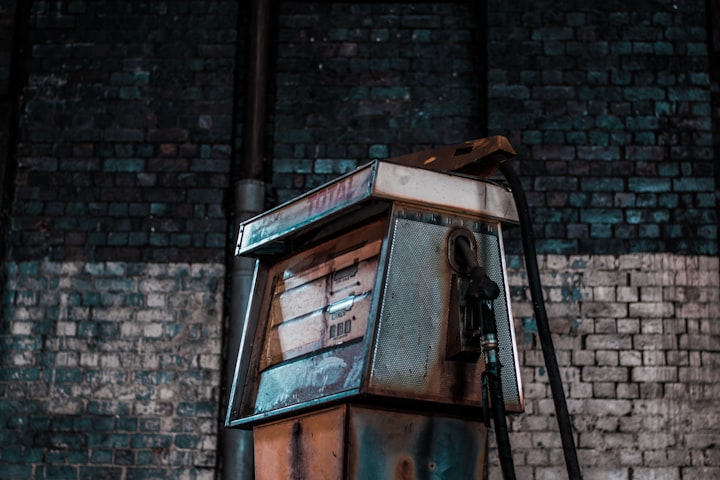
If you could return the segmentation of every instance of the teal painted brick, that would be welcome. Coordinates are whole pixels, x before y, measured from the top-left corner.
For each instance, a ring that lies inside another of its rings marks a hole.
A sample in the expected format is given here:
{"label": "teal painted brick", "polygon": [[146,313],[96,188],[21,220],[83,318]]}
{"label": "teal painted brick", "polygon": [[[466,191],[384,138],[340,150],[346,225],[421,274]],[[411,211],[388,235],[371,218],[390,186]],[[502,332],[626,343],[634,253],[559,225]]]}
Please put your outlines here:
{"label": "teal painted brick", "polygon": [[596,209],[592,208],[590,209],[584,209],[580,210],[580,221],[593,225],[598,224],[614,224],[622,222],[624,217],[622,209]]}
{"label": "teal painted brick", "polygon": [[32,465],[22,465],[4,464],[0,469],[0,480],[25,480],[33,478],[33,469]]}
{"label": "teal painted brick", "polygon": [[121,417],[117,418],[117,430],[120,432],[136,432],[138,429],[138,419],[133,417],[129,417],[125,416],[126,417]]}
{"label": "teal painted brick", "polygon": [[313,172],[313,166],[311,160],[307,159],[300,160],[296,159],[274,159],[274,171],[277,173],[290,173],[305,174]]}
{"label": "teal painted brick", "polygon": [[581,188],[583,191],[596,192],[619,192],[624,190],[624,179],[620,178],[612,178],[581,178]]}
{"label": "teal painted brick", "polygon": [[671,180],[666,178],[630,178],[628,181],[628,189],[632,192],[667,192],[671,191]]}
{"label": "teal painted brick", "polygon": [[81,466],[79,470],[79,480],[109,480],[123,478],[124,470],[122,467],[103,466]]}
{"label": "teal painted brick", "polygon": [[590,224],[590,234],[591,238],[612,238],[612,226],[606,223],[599,223],[597,224]]}
{"label": "teal painted brick", "polygon": [[217,248],[222,249],[226,244],[226,238],[225,234],[221,233],[208,233],[206,236],[206,240],[204,244],[209,247]]}
{"label": "teal painted brick", "polygon": [[129,444],[133,448],[164,448],[172,445],[172,435],[153,434],[147,433],[149,434],[133,434]]}
{"label": "teal painted brick", "polygon": [[109,415],[127,416],[131,410],[130,406],[126,403],[122,402],[104,401],[92,400],[88,402],[86,409],[88,414]]}
{"label": "teal painted brick", "polygon": [[568,239],[542,239],[538,241],[539,247],[542,251],[555,254],[570,254],[578,251],[578,246],[576,241]]}
{"label": "teal painted brick", "polygon": [[198,448],[202,440],[202,438],[198,435],[176,435],[175,437],[174,444],[177,448],[190,449]]}
{"label": "teal painted brick", "polygon": [[180,416],[205,417],[210,417],[216,414],[216,405],[209,402],[182,402],[178,404],[177,413]]}
{"label": "teal painted brick", "polygon": [[530,99],[530,89],[524,85],[490,85],[488,94],[492,97],[497,98],[507,97],[514,99]]}
{"label": "teal painted brick", "polygon": [[81,301],[83,306],[99,306],[103,303],[101,301],[102,299],[100,292],[82,292],[81,295]]}
{"label": "teal painted brick", "polygon": [[608,115],[601,115],[596,118],[596,127],[602,129],[619,130],[625,127],[624,123],[622,119],[616,116]]}
{"label": "teal painted brick", "polygon": [[64,383],[62,382],[71,383],[82,383],[84,374],[83,373],[83,369],[77,368],[65,367],[56,369],[53,376],[55,382]]}
{"label": "teal painted brick", "polygon": [[113,449],[92,449],[89,462],[91,464],[108,464],[112,463],[113,455]]}
{"label": "teal painted brick", "polygon": [[689,87],[676,87],[668,89],[668,99],[674,101],[686,101],[705,102],[709,101],[709,89],[705,88]]}
{"label": "teal painted brick", "polygon": [[158,456],[154,451],[146,450],[138,450],[137,452],[136,461],[137,465],[141,466],[152,465],[156,465],[160,463]]}
{"label": "teal painted brick", "polygon": [[103,167],[103,171],[108,172],[141,172],[145,165],[145,160],[140,158],[136,159],[132,158],[121,158],[119,159],[105,159]]}
{"label": "teal painted brick", "polygon": [[710,192],[715,190],[715,180],[712,178],[674,178],[672,181],[672,190],[678,192]]}
{"label": "teal painted brick", "polygon": [[36,381],[40,379],[40,369],[36,368],[20,367],[2,367],[0,370],[0,381],[10,382],[11,381]]}
{"label": "teal painted brick", "polygon": [[388,157],[388,146],[381,144],[376,144],[374,145],[370,145],[368,151],[368,157],[373,158],[383,159]]}
{"label": "teal painted brick", "polygon": [[118,433],[101,433],[87,432],[85,434],[87,438],[87,446],[92,449],[97,448],[126,448],[129,444],[129,435]]}
{"label": "teal painted brick", "polygon": [[660,229],[659,225],[653,224],[644,224],[638,226],[638,237],[641,238],[655,239],[660,237]]}
{"label": "teal painted brick", "polygon": [[126,480],[163,480],[167,478],[167,470],[159,468],[128,468],[127,471]]}
{"label": "teal painted brick", "polygon": [[410,91],[408,87],[397,86],[395,87],[374,87],[370,89],[370,96],[374,99],[386,100],[402,99],[409,98],[410,94]]}

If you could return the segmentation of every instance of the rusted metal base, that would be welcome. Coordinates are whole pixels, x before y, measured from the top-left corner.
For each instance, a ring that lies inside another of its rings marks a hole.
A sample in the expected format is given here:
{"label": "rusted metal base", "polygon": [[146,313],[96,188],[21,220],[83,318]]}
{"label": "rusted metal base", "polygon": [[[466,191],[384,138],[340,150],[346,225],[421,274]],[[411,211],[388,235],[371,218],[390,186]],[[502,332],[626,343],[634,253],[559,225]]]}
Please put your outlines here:
{"label": "rusted metal base", "polygon": [[483,478],[487,454],[487,430],[481,422],[441,415],[398,411],[347,404],[254,427],[255,480],[356,480],[379,479],[408,480],[479,480]]}

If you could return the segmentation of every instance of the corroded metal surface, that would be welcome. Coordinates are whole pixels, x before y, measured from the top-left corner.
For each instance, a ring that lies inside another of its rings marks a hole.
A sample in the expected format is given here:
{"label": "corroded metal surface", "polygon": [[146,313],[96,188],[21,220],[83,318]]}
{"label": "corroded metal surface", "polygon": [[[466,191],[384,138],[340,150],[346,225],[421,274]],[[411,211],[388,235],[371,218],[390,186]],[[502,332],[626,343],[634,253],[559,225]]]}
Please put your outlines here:
{"label": "corroded metal surface", "polygon": [[515,224],[518,218],[511,192],[507,189],[496,184],[478,179],[395,164],[384,161],[375,161],[361,167],[354,171],[289,202],[244,222],[240,226],[235,255],[254,255],[280,250],[284,240],[303,231],[334,220],[339,212],[379,199],[449,209]]}
{"label": "corroded metal surface", "polygon": [[342,405],[337,407],[255,427],[256,480],[298,480],[302,479],[323,480],[478,480],[483,478],[487,448],[487,431],[482,423],[440,415],[431,415],[349,405]]}

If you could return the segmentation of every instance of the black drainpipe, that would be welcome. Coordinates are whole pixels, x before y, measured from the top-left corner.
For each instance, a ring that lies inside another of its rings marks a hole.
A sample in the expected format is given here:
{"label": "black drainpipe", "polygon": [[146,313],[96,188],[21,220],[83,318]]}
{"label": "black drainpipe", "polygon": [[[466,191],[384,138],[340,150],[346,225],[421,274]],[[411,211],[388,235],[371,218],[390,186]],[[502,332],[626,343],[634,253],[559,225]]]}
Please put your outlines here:
{"label": "black drainpipe", "polygon": [[[249,45],[247,68],[248,73],[244,99],[246,104],[242,157],[236,154],[232,155],[239,167],[233,169],[233,208],[231,232],[237,236],[239,222],[265,211],[264,152],[264,130],[266,118],[268,38],[269,26],[269,0],[251,0],[250,5]],[[247,258],[231,257],[230,298],[230,321],[225,340],[226,363],[225,374],[226,392],[229,393],[234,373],[245,313],[253,280],[254,260]],[[254,476],[253,437],[251,431],[224,428],[223,433],[223,480],[252,480]],[[243,92],[240,77],[236,74],[236,93]],[[238,53],[237,64],[241,65],[241,55]],[[238,25],[238,33],[242,32],[242,26]]]}
{"label": "black drainpipe", "polygon": [[6,264],[9,257],[9,239],[11,208],[14,195],[15,176],[17,169],[17,150],[19,139],[20,122],[23,99],[23,89],[27,81],[27,72],[25,68],[28,40],[28,33],[32,1],[16,1],[12,26],[13,30],[10,48],[9,77],[6,91],[0,91],[0,104],[7,109],[2,114],[7,123],[5,159],[0,158],[0,232],[0,294],[4,294],[6,275]]}

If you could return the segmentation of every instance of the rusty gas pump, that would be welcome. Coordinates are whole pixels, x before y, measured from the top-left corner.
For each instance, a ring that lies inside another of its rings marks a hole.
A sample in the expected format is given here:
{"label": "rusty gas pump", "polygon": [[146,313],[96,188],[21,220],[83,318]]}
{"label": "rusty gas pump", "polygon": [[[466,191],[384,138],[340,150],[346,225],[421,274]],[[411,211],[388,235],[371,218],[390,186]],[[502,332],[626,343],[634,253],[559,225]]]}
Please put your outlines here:
{"label": "rusty gas pump", "polygon": [[[251,301],[246,316],[225,426],[254,430],[255,480],[304,479],[482,479],[487,469],[487,421],[491,417],[504,425],[506,413],[522,413],[524,406],[506,273],[502,229],[518,225],[518,214],[510,188],[486,179],[515,152],[504,137],[492,137],[388,160],[376,160],[302,196],[240,224],[236,254],[257,258]],[[509,448],[498,435],[498,447],[506,479],[515,474],[506,472]]]}

